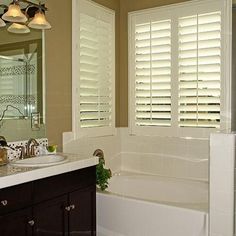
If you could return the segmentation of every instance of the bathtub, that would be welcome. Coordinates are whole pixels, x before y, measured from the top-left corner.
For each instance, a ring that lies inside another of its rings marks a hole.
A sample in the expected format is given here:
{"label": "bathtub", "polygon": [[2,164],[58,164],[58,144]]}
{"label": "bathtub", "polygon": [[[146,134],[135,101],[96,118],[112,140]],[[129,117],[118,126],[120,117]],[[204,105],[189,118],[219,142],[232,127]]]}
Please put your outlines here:
{"label": "bathtub", "polygon": [[112,177],[108,190],[105,192],[97,192],[97,235],[100,236],[208,236],[208,184],[204,182],[179,179],[164,177],[130,173],[120,173]]}

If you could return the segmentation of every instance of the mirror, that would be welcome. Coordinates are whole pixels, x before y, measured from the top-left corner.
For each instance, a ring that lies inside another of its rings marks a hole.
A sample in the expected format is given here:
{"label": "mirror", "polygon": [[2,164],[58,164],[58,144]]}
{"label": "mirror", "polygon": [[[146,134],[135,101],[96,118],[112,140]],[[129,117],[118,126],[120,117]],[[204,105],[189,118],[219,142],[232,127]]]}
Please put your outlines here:
{"label": "mirror", "polygon": [[44,68],[43,64],[44,52],[44,36],[41,30],[32,30],[27,34],[21,34],[9,33],[6,26],[5,28],[0,28],[0,111],[0,134],[6,137],[7,141],[27,140],[31,137],[36,138],[46,137],[45,128],[45,113]]}

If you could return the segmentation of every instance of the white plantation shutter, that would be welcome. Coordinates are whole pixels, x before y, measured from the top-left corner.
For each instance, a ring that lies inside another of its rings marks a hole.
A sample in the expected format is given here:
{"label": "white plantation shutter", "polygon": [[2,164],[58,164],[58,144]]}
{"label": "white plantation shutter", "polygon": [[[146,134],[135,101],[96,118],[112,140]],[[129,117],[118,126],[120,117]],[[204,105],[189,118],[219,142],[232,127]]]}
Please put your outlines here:
{"label": "white plantation shutter", "polygon": [[136,126],[171,126],[171,22],[169,19],[164,21],[152,21],[147,23],[135,25],[135,105],[136,109],[135,112]]}
{"label": "white plantation shutter", "polygon": [[182,127],[199,127],[220,128],[220,106],[221,84],[221,12],[210,12],[212,13],[202,14],[185,17],[179,19],[179,79],[179,125]]}
{"label": "white plantation shutter", "polygon": [[74,125],[77,128],[79,136],[93,136],[108,135],[114,133],[114,112],[115,108],[114,99],[114,82],[115,78],[114,73],[115,56],[114,49],[114,12],[99,5],[93,2],[85,0],[74,0],[73,5],[75,22],[74,22],[77,29],[74,42],[76,53],[74,57],[76,63],[73,64],[76,89],[73,91],[76,93],[75,108],[77,118]]}
{"label": "white plantation shutter", "polygon": [[102,21],[90,16],[81,13],[80,18],[80,120],[82,128],[100,127],[112,125],[111,115],[112,107],[112,73],[111,75],[112,67],[112,28],[111,24]]}
{"label": "white plantation shutter", "polygon": [[227,0],[206,0],[202,1],[194,1],[129,13],[129,49],[130,117],[131,133],[139,135],[159,135],[207,138],[210,133],[216,130],[230,129],[231,125],[231,62],[230,19],[231,7]]}

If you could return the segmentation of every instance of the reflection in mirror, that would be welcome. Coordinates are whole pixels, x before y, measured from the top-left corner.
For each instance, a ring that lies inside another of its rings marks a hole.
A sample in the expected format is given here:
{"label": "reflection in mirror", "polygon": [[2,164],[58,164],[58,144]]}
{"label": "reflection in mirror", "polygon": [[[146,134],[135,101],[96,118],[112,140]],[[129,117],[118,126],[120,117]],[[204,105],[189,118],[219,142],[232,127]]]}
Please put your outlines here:
{"label": "reflection in mirror", "polygon": [[24,140],[32,137],[36,138],[45,137],[44,104],[44,100],[43,57],[43,38],[42,31],[33,30],[28,34],[23,35],[10,33],[4,28],[0,28],[0,35],[1,39],[0,44],[0,134],[6,137],[8,141]]}

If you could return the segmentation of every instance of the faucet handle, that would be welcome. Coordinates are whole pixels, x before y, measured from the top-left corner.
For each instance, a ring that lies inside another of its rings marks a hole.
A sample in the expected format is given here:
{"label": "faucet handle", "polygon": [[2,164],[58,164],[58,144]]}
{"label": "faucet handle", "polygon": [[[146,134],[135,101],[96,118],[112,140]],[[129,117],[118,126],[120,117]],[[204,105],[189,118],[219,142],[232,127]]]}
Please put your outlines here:
{"label": "faucet handle", "polygon": [[32,145],[31,146],[30,151],[30,155],[31,157],[35,157],[36,156],[35,149],[38,145],[39,146],[38,144],[34,144]]}
{"label": "faucet handle", "polygon": [[20,157],[18,158],[23,159],[24,159],[26,155],[26,150],[25,146],[16,146],[16,149],[20,149],[21,153],[20,151]]}

